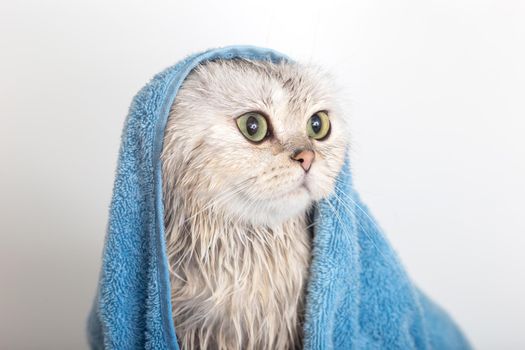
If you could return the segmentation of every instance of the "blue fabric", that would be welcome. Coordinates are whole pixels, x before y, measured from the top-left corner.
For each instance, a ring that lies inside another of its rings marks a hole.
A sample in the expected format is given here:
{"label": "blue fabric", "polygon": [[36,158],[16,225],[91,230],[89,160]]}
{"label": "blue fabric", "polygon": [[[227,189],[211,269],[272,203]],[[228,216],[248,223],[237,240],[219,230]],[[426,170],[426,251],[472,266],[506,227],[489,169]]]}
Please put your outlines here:
{"label": "blue fabric", "polygon": [[[171,311],[169,275],[165,250],[160,156],[164,131],[170,107],[184,79],[195,66],[204,61],[217,58],[230,59],[236,57],[273,61],[288,60],[286,56],[268,49],[245,46],[237,46],[211,50],[190,56],[155,76],[135,97],[130,108],[123,132],[98,289],[88,323],[88,338],[92,349],[178,349]],[[318,204],[314,215],[318,222],[314,229],[313,256],[308,286],[304,341],[305,349],[469,349],[468,343],[451,319],[411,283],[392,249],[353,188],[347,158],[332,195]]]}

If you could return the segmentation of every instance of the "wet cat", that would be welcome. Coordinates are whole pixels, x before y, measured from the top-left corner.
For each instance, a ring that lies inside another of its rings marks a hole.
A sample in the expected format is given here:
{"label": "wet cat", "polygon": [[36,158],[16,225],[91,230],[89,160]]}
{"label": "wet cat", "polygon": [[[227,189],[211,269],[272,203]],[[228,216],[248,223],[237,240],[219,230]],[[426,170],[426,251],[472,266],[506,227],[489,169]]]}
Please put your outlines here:
{"label": "wet cat", "polygon": [[338,102],[332,79],[318,68],[296,63],[235,59],[209,61],[201,64],[190,73],[184,82],[172,106],[165,131],[162,156],[163,189],[167,250],[170,265],[173,318],[178,339],[182,349],[292,349],[302,347],[302,328],[309,263],[311,259],[311,210],[317,201],[330,195],[344,160],[347,137],[347,122]]}

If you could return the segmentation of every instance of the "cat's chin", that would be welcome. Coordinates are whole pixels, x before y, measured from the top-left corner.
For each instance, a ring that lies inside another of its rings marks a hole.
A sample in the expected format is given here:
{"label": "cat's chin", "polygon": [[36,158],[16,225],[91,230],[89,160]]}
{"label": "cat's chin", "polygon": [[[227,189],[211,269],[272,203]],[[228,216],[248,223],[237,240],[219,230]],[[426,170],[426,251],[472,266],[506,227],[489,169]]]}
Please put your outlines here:
{"label": "cat's chin", "polygon": [[241,219],[245,223],[256,226],[263,226],[274,227],[300,215],[304,215],[311,206],[313,201],[311,197],[310,192],[306,186],[301,186],[281,196],[256,203],[244,203],[244,201],[233,201],[229,203],[227,210],[234,216]]}
{"label": "cat's chin", "polygon": [[269,204],[270,209],[267,213],[267,217],[265,222],[277,225],[281,224],[286,221],[300,215],[304,215],[312,203],[312,201],[309,190],[305,186],[301,186],[293,190],[280,198],[273,200]]}

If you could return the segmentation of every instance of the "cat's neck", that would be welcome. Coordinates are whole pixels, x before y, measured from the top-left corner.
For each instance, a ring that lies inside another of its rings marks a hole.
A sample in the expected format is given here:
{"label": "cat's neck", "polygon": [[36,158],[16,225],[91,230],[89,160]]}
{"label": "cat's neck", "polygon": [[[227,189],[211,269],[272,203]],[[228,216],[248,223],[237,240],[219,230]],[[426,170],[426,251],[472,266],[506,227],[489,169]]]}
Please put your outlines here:
{"label": "cat's neck", "polygon": [[[166,215],[165,219],[167,244],[171,262],[174,259],[195,258],[202,261],[210,261],[215,259],[214,254],[218,254],[226,249],[232,253],[239,253],[254,245],[271,249],[275,244],[284,245],[292,244],[296,234],[306,235],[311,239],[310,220],[310,215],[306,212],[288,219],[280,223],[271,225],[254,224],[243,218],[237,218],[229,216],[221,209],[204,202],[199,202],[193,199],[180,197],[171,204],[171,212]],[[303,236],[299,240],[304,241]]]}
{"label": "cat's neck", "polygon": [[286,349],[301,347],[305,289],[310,258],[311,239],[308,228],[308,215],[301,215],[274,226],[252,225],[240,218],[227,217],[219,208],[213,208],[180,199],[170,203],[170,211],[166,216],[166,234],[168,255],[170,260],[172,313],[182,348],[207,347],[234,349]]}

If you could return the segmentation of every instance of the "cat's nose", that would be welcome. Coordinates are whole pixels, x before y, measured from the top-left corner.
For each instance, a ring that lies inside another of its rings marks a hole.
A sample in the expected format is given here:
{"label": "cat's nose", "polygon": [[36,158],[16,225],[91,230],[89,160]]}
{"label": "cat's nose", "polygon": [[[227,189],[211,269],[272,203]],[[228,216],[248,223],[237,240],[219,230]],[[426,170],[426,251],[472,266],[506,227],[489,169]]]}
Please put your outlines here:
{"label": "cat's nose", "polygon": [[291,157],[291,158],[300,163],[305,172],[306,172],[310,169],[311,165],[313,162],[315,157],[315,153],[311,150],[304,150],[300,149],[300,150],[295,151]]}

